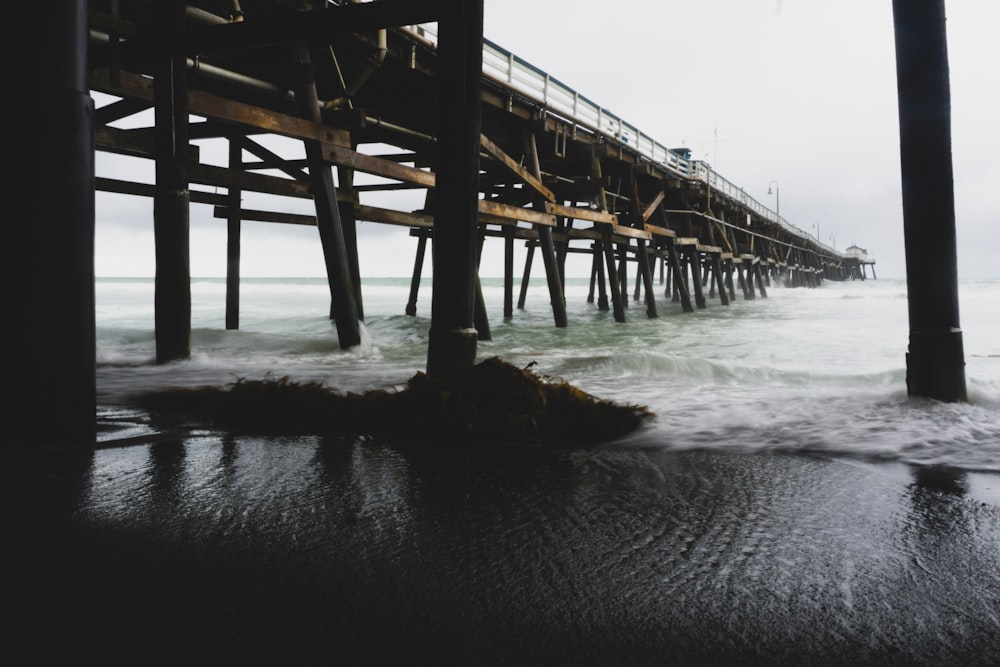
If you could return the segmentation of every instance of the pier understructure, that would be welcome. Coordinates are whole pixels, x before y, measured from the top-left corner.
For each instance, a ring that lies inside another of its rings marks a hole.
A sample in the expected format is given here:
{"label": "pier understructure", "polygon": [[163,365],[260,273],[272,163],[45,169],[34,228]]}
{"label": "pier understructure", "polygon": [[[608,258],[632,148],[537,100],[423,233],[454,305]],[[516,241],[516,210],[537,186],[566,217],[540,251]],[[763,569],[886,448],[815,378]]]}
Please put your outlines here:
{"label": "pier understructure", "polygon": [[[156,199],[158,359],[184,357],[185,285],[187,265],[187,210],[169,212],[186,190],[185,205],[210,206],[229,233],[227,327],[239,327],[240,225],[245,221],[318,226],[330,282],[332,309],[342,347],[357,343],[357,322],[364,319],[356,225],[365,222],[405,227],[414,240],[413,284],[406,312],[413,315],[426,252],[434,247],[437,167],[443,160],[440,113],[445,64],[439,56],[439,16],[460,1],[311,3],[274,0],[201,0],[184,3],[131,0],[92,0],[89,4],[88,87],[112,100],[96,109],[96,150],[156,160],[157,183],[97,177],[96,189]],[[838,252],[780,217],[685,151],[668,148],[538,68],[484,38],[479,113],[478,227],[473,252],[504,246],[504,317],[523,305],[535,255],[540,255],[556,326],[567,326],[563,284],[567,254],[586,253],[592,266],[588,300],[624,323],[630,299],[652,317],[668,306],[686,311],[766,296],[770,286],[817,287],[824,280],[865,279],[867,258]],[[249,193],[314,201],[316,214],[291,213],[279,206],[246,207]],[[210,164],[195,141],[214,138],[229,143],[226,164]],[[475,335],[488,339],[490,326],[475,277]],[[306,158],[285,156],[267,143],[271,135],[305,147]],[[162,336],[181,341],[159,353],[161,317],[182,329]],[[134,120],[154,108],[156,123],[136,126]],[[525,243],[524,266],[514,267],[514,247]],[[386,202],[419,202],[406,208]]]}

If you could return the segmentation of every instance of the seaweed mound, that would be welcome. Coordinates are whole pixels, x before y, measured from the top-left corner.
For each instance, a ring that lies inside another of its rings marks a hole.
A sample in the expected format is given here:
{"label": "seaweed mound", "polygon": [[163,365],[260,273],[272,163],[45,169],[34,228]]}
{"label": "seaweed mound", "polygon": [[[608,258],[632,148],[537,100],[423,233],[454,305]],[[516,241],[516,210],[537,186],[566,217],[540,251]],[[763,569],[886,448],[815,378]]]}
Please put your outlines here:
{"label": "seaweed mound", "polygon": [[233,431],[273,434],[308,434],[357,433],[376,435],[401,435],[465,442],[499,442],[545,444],[592,444],[612,440],[634,431],[654,415],[643,405],[623,405],[599,399],[562,381],[553,381],[493,356],[446,380],[416,373],[401,390],[373,390],[361,394],[340,392],[317,382],[297,383],[287,378],[256,380],[241,379],[226,387],[175,388],[146,393],[139,398],[140,405],[154,413],[178,414]]}

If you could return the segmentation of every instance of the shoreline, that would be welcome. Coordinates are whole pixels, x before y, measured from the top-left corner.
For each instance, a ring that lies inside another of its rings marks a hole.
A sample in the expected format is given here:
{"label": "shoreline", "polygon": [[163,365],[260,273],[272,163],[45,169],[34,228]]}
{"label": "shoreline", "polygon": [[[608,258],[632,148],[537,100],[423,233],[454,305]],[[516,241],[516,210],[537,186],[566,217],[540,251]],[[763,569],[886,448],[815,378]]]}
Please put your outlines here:
{"label": "shoreline", "polygon": [[364,438],[234,436],[196,429],[144,444],[106,448],[78,460],[3,454],[26,464],[17,472],[5,463],[6,515],[15,580],[5,605],[16,613],[7,628],[13,653],[40,664],[91,656],[106,662],[292,664],[803,664],[989,664],[1000,647],[1000,474],[951,472],[806,454],[682,451],[615,445],[569,449],[494,446],[445,457],[412,445]]}

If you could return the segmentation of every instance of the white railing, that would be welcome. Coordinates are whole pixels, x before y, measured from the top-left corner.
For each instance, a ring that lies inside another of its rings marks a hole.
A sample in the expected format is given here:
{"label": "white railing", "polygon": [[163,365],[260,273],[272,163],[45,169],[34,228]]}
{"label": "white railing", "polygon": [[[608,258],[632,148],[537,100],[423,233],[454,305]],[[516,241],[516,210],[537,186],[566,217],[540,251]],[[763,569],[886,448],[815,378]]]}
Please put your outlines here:
{"label": "white railing", "polygon": [[[748,210],[778,225],[791,234],[834,255],[844,256],[833,248],[817,241],[813,236],[789,223],[767,207],[747,195],[745,191],[713,171],[707,163],[689,158],[664,146],[608,110],[595,103],[538,68],[489,40],[484,38],[483,75],[515,91],[520,95],[545,108],[547,112],[561,117],[577,126],[628,146],[649,160],[684,178],[702,181],[716,191],[743,204]],[[437,42],[436,23],[408,26],[407,30],[433,45]]]}

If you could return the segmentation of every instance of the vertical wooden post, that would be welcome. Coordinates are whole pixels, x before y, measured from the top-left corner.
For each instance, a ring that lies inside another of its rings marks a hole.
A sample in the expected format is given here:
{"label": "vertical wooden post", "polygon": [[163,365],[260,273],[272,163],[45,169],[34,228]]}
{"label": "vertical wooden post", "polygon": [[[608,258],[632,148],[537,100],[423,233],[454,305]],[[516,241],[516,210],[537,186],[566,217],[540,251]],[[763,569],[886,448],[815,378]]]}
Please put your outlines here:
{"label": "vertical wooden post", "polygon": [[416,307],[421,279],[422,270],[425,259],[425,254],[428,236],[422,232],[418,237],[418,244],[416,253],[411,281],[409,297],[405,310],[405,314],[409,316],[415,316],[417,311]]}
{"label": "vertical wooden post", "polygon": [[[603,253],[607,274],[607,283],[610,291],[613,313],[615,321],[620,323],[625,322],[625,313],[621,287],[615,265],[615,255],[612,240],[610,225],[603,224],[600,229],[601,239],[594,245]],[[599,208],[603,212],[608,212],[606,193],[603,185],[603,175],[600,160],[593,148],[591,148],[591,177],[598,183],[602,183],[598,188],[596,200]],[[602,279],[601,285],[605,284]]]}
{"label": "vertical wooden post", "polygon": [[[240,302],[241,218],[241,200],[242,190],[237,186],[231,185],[228,190],[227,199],[228,216],[227,221],[227,259],[226,282],[226,330],[239,330]],[[228,161],[230,170],[242,169],[242,149],[239,142],[234,138],[229,138],[228,143]]]}
{"label": "vertical wooden post", "polygon": [[185,3],[179,0],[168,0],[153,4],[154,21],[157,26],[158,44],[154,77],[156,84],[154,91],[155,186],[154,201],[155,270],[155,315],[156,361],[161,364],[189,358],[191,351],[190,233],[190,198],[187,161],[188,139],[187,70],[184,48],[185,16]]}
{"label": "vertical wooden post", "polygon": [[359,256],[357,242],[357,225],[355,209],[355,205],[358,201],[357,193],[354,188],[354,168],[338,166],[338,181],[339,189],[343,199],[338,202],[338,209],[341,217],[346,254],[350,273],[356,311],[359,320],[364,321],[364,314]]}
{"label": "vertical wooden post", "polygon": [[596,246],[591,244],[592,265],[590,275],[587,303],[594,303],[595,297],[595,290],[599,264],[599,254],[596,250]]}
{"label": "vertical wooden post", "polygon": [[645,294],[645,301],[647,308],[647,316],[655,319],[658,315],[654,294],[652,271],[646,249],[645,241],[641,239],[637,241],[640,272],[642,277]]}
{"label": "vertical wooden post", "polygon": [[707,307],[706,300],[704,295],[702,282],[700,272],[700,253],[696,245],[689,245],[687,252],[691,269],[691,274],[694,288],[695,298],[695,302],[698,309],[703,309]]}
{"label": "vertical wooden post", "polygon": [[752,254],[744,254],[742,257],[743,263],[745,267],[745,281],[746,285],[747,299],[751,300],[755,300],[755,286],[754,263],[755,256]]}
{"label": "vertical wooden post", "polygon": [[479,269],[483,247],[485,240],[485,236],[480,233],[476,259],[475,288],[474,321],[474,325],[477,331],[477,337],[479,341],[488,341],[492,340],[492,336],[486,306],[479,275]]}
{"label": "vertical wooden post", "polygon": [[[304,144],[319,233],[324,255],[331,295],[331,300],[340,347],[344,349],[360,344],[361,338],[358,313],[352,281],[345,236],[331,168],[325,161],[321,143],[315,140],[305,140]],[[295,50],[296,63],[299,68],[300,79],[297,83],[296,97],[301,113],[319,127],[323,123],[315,83],[315,74],[307,44],[299,44]]]}
{"label": "vertical wooden post", "polygon": [[517,307],[519,309],[524,309],[527,291],[529,287],[531,270],[536,244],[530,240],[527,244],[527,250],[525,262]]}
{"label": "vertical wooden post", "polygon": [[762,275],[762,269],[759,263],[753,265],[753,272],[756,277],[757,285],[761,298],[765,299],[767,298],[767,294],[764,282]]}
{"label": "vertical wooden post", "polygon": [[729,293],[729,299],[731,303],[736,300],[735,285],[734,287],[733,273],[734,269],[732,260],[731,258],[726,260],[725,265],[726,283]]}
{"label": "vertical wooden post", "polygon": [[598,310],[604,312],[610,310],[604,266],[603,247],[603,242],[597,239],[594,244],[595,260],[595,268],[597,275],[596,279],[598,290]]}
{"label": "vertical wooden post", "polygon": [[437,175],[434,220],[432,319],[429,335],[427,372],[429,376],[447,378],[475,364],[478,337],[474,325],[478,231],[478,212],[481,128],[481,94],[484,0],[454,0],[446,3],[439,21],[438,58],[439,89],[437,116],[439,138],[434,170]]}
{"label": "vertical wooden post", "polygon": [[513,313],[513,282],[514,260],[514,231],[513,227],[508,226],[504,228],[504,293],[503,318],[506,320],[512,319]]}
{"label": "vertical wooden post", "polygon": [[909,347],[906,357],[908,394],[951,402],[967,401],[963,340],[959,320],[956,231],[951,140],[950,87],[944,0],[893,0],[900,139],[901,174],[908,295]]}
{"label": "vertical wooden post", "polygon": [[618,277],[620,296],[623,308],[628,308],[629,304],[628,291],[628,243],[618,243]]}
{"label": "vertical wooden post", "polygon": [[723,306],[729,306],[729,300],[725,283],[720,253],[715,253],[711,256],[711,260],[715,284],[718,286],[720,301]]}
{"label": "vertical wooden post", "polygon": [[[563,328],[569,326],[565,304],[564,291],[553,240],[551,228],[545,225],[535,225],[537,233],[548,285],[552,310],[556,327]],[[531,171],[536,178],[541,179],[541,172],[535,136],[533,132],[529,132],[527,136],[529,156],[531,160]],[[544,210],[544,202],[536,198],[533,205],[537,208]]]}
{"label": "vertical wooden post", "polygon": [[680,255],[675,244],[670,239],[668,242],[668,256],[671,270],[674,289],[680,300],[683,312],[694,312],[691,302],[690,297],[683,274]]}
{"label": "vertical wooden post", "polygon": [[626,322],[625,311],[625,303],[616,266],[614,246],[611,237],[610,225],[603,225],[601,245],[603,249],[608,279],[608,285],[610,291],[614,318],[616,322],[622,323]]}
{"label": "vertical wooden post", "polygon": [[[5,201],[27,203],[23,219],[10,219],[4,227],[4,260],[0,266],[5,304],[3,328],[5,370],[12,383],[0,404],[4,432],[0,446],[93,444],[96,435],[95,320],[94,306],[95,160],[94,106],[86,82],[88,29],[86,0],[68,0],[56,3],[26,3],[19,15],[31,16],[23,25],[45,26],[45,38],[24,40],[26,63],[11,67],[27,75],[9,84],[12,89],[24,91],[32,112],[18,119],[18,130],[33,142],[25,164],[15,165],[4,178]],[[31,501],[11,497],[20,504]]]}

